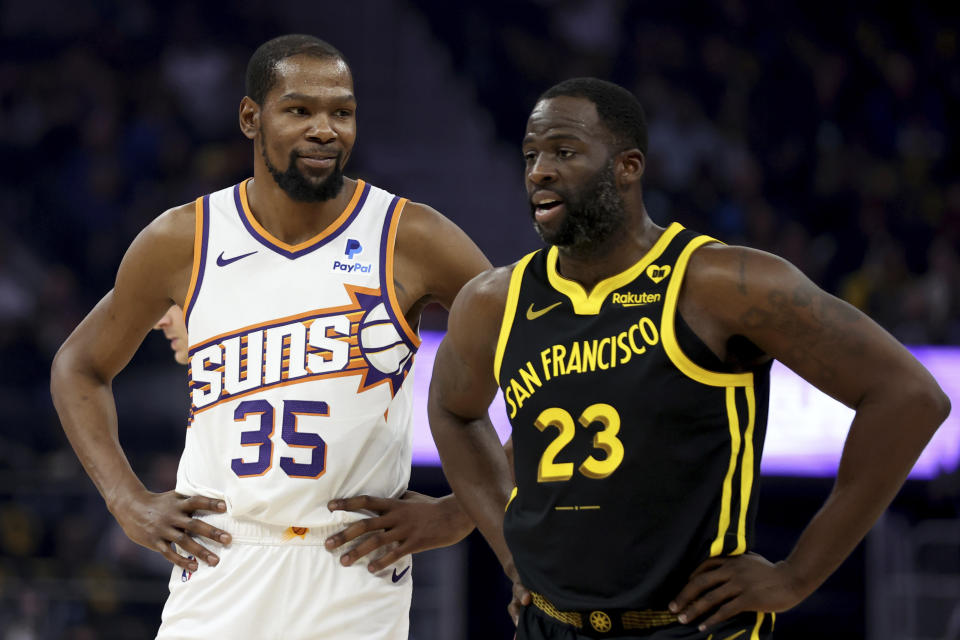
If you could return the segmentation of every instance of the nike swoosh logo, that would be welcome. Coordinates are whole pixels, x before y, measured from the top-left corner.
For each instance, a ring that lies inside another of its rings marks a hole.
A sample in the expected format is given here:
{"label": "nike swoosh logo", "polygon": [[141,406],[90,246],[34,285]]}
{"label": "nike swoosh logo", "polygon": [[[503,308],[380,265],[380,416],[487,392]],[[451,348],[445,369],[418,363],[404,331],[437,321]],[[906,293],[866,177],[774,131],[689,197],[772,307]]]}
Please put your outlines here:
{"label": "nike swoosh logo", "polygon": [[562,301],[546,307],[539,310],[534,310],[532,303],[526,311],[526,318],[529,320],[533,320],[538,318],[542,316],[550,311],[556,307],[562,304]]}
{"label": "nike swoosh logo", "polygon": [[229,258],[224,258],[224,253],[222,252],[217,258],[216,262],[219,267],[223,267],[249,256],[257,252],[256,250],[251,252],[237,256]]}
{"label": "nike swoosh logo", "polygon": [[396,568],[393,569],[392,580],[395,584],[403,578],[403,577],[409,570],[412,565],[408,565],[405,569],[398,574]]}

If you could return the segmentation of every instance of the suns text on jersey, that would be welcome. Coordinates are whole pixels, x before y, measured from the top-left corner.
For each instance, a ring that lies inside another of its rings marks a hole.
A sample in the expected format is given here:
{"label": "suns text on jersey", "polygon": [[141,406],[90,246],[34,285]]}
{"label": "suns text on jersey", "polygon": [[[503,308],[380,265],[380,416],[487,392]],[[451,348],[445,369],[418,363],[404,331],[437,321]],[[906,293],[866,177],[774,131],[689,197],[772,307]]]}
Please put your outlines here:
{"label": "suns text on jersey", "polygon": [[192,352],[190,361],[191,391],[194,409],[202,409],[220,401],[266,387],[328,374],[352,368],[351,347],[356,344],[356,328],[350,314],[337,313],[324,315],[321,311],[291,321],[253,328],[218,338]]}

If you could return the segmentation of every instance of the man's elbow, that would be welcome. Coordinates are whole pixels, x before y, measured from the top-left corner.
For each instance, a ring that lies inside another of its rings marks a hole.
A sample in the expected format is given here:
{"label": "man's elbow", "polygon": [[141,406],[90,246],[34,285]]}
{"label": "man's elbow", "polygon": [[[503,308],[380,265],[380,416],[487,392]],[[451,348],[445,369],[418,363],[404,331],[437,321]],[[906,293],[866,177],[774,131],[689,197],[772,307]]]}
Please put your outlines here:
{"label": "man's elbow", "polygon": [[88,361],[84,367],[84,360],[81,354],[77,354],[69,339],[61,347],[55,355],[51,364],[50,375],[50,391],[55,403],[59,397],[75,389],[82,379],[87,378],[102,382],[102,377],[96,374]]}
{"label": "man's elbow", "polygon": [[951,400],[936,381],[931,378],[926,384],[917,384],[910,396],[911,405],[920,413],[928,417],[930,430],[935,431],[944,422],[951,412]]}
{"label": "man's elbow", "polygon": [[932,398],[937,417],[937,425],[938,425],[945,421],[950,414],[952,406],[950,397],[937,385]]}

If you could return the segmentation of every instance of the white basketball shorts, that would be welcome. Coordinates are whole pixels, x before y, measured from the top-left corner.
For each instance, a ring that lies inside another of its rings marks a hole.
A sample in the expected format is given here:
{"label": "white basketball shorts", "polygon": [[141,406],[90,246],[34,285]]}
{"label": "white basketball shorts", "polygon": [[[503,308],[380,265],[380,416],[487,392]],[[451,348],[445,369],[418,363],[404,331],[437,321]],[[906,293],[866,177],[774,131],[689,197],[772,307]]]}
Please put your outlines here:
{"label": "white basketball shorts", "polygon": [[349,567],[341,566],[339,558],[352,544],[331,552],[322,545],[328,536],[343,529],[344,523],[308,529],[277,526],[235,519],[217,514],[202,518],[231,534],[234,541],[226,547],[205,538],[199,542],[221,558],[214,568],[200,560],[198,570],[191,573],[174,566],[169,584],[170,594],[164,607],[157,640],[211,640],[217,638],[238,640],[407,640],[412,586],[411,556],[407,556],[377,573],[369,573],[366,558]]}

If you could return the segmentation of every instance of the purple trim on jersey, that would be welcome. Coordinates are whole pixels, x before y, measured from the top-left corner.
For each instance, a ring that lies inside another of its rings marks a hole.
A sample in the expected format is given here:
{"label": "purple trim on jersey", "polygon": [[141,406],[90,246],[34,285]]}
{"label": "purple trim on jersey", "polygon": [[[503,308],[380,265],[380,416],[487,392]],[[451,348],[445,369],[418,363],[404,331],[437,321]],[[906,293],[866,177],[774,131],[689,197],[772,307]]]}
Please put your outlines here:
{"label": "purple trim on jersey", "polygon": [[187,304],[188,309],[185,318],[185,327],[189,328],[190,317],[193,311],[201,289],[206,263],[207,250],[209,237],[209,224],[210,218],[209,207],[210,195],[204,195],[202,201],[202,229],[201,248],[197,280],[191,297]]}
{"label": "purple trim on jersey", "polygon": [[[288,325],[294,322],[302,322],[306,320],[314,320],[322,318],[344,315],[363,311],[365,312],[369,310],[361,307],[344,312],[329,312],[319,313],[314,316],[306,316],[293,320],[280,320],[267,324],[261,325],[257,325],[252,328],[244,328],[228,334],[224,334],[215,338],[209,339],[205,342],[190,347],[188,353],[191,356],[200,350],[208,347],[214,344],[221,344],[226,341],[233,338],[245,336],[254,331],[264,331],[264,339],[266,342],[266,331],[276,327]],[[359,321],[351,321],[351,335],[358,334],[360,329],[355,332],[353,330],[359,326]],[[316,349],[316,351],[324,351],[324,349],[308,345],[307,348],[308,353],[312,353],[311,349]]]}
{"label": "purple trim on jersey", "polygon": [[381,347],[372,348],[374,347],[362,347],[363,353],[377,353],[389,350],[399,345],[403,345],[404,343],[401,339],[395,342]]}
{"label": "purple trim on jersey", "polygon": [[395,216],[399,215],[398,207],[399,197],[394,196],[388,208],[382,231],[380,254],[380,278],[383,302],[388,315],[397,329],[399,334],[403,341],[410,349],[412,354],[416,354],[417,346],[408,337],[389,300],[388,288],[390,284],[388,278],[392,278],[392,274],[386,272],[388,243],[390,236],[389,231]]}
{"label": "purple trim on jersey", "polygon": [[262,235],[251,225],[244,211],[240,195],[240,183],[234,186],[234,198],[237,212],[243,224],[249,233],[259,242],[267,248],[290,259],[294,259],[312,252],[332,241],[347,229],[362,209],[370,189],[370,184],[365,182],[360,196],[353,210],[346,221],[324,238],[312,245],[298,251],[292,252],[278,246]]}

